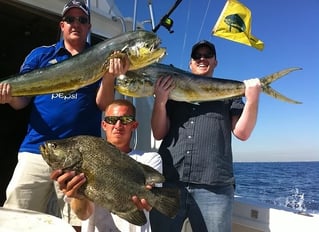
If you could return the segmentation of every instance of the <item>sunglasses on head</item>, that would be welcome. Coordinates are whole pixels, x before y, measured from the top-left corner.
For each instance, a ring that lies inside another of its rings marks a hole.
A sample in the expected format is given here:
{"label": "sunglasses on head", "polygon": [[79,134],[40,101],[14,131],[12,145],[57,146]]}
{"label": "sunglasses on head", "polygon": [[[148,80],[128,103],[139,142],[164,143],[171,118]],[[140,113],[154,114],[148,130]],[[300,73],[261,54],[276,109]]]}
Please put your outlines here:
{"label": "sunglasses on head", "polygon": [[118,121],[120,120],[121,124],[126,125],[134,121],[135,121],[135,117],[131,115],[126,115],[128,116],[106,116],[104,119],[105,122],[109,124],[115,125],[117,122]]}
{"label": "sunglasses on head", "polygon": [[196,60],[203,58],[207,59],[210,58],[214,57],[214,54],[210,52],[211,53],[203,53],[205,54],[198,53],[194,53],[192,56],[193,59]]}
{"label": "sunglasses on head", "polygon": [[74,21],[76,20],[81,24],[87,24],[89,20],[88,19],[87,17],[83,16],[76,17],[72,16],[66,16],[65,18],[64,16],[62,20],[68,23],[69,24],[76,22]]}

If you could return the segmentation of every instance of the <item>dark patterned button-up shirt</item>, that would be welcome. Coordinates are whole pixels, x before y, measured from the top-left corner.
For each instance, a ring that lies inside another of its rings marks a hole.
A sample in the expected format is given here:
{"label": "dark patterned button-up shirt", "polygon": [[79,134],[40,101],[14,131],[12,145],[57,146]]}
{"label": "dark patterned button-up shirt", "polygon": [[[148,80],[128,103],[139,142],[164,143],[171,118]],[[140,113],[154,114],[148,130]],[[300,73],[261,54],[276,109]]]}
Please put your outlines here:
{"label": "dark patterned button-up shirt", "polygon": [[225,185],[234,184],[231,141],[232,133],[232,128],[231,117],[242,113],[244,104],[241,98],[233,100],[204,102],[197,104],[193,104],[182,102],[178,102],[169,100],[166,106],[168,115],[170,119],[170,128],[168,133],[162,142],[159,151],[163,160],[163,172],[167,181],[172,182],[180,181],[190,183],[212,185]]}

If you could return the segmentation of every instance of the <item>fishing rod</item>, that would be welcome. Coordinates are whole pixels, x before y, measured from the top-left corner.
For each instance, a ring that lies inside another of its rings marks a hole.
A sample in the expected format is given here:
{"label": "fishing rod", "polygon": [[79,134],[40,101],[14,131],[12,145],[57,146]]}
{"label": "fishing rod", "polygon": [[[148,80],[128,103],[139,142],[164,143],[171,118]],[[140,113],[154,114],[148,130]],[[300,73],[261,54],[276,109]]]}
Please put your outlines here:
{"label": "fishing rod", "polygon": [[164,15],[158,24],[151,30],[154,32],[155,32],[161,27],[159,26],[163,26],[171,33],[175,32],[172,30],[171,29],[173,25],[173,20],[170,18],[169,17],[170,15],[177,7],[182,1],[183,0],[176,0],[175,4],[172,7],[168,12],[168,13]]}

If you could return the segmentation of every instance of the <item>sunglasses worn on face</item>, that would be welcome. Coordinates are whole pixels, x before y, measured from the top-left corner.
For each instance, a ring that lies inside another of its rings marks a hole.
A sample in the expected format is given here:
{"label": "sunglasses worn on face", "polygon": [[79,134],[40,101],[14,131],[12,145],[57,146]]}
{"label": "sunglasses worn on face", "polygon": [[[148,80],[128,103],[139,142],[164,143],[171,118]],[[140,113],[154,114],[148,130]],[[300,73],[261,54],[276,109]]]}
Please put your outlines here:
{"label": "sunglasses worn on face", "polygon": [[68,22],[66,23],[70,24],[75,22],[76,19],[80,24],[87,24],[88,22],[88,18],[83,16],[76,17],[72,16],[65,16],[67,17],[63,17],[63,21]]}
{"label": "sunglasses worn on face", "polygon": [[116,124],[119,119],[121,123],[121,124],[126,125],[134,121],[135,121],[135,117],[131,115],[127,115],[129,116],[106,116],[104,119],[105,122],[109,124],[115,125]]}
{"label": "sunglasses worn on face", "polygon": [[203,58],[208,59],[214,57],[214,54],[210,53],[203,53],[205,54],[198,53],[194,53],[192,57],[195,61],[196,60]]}

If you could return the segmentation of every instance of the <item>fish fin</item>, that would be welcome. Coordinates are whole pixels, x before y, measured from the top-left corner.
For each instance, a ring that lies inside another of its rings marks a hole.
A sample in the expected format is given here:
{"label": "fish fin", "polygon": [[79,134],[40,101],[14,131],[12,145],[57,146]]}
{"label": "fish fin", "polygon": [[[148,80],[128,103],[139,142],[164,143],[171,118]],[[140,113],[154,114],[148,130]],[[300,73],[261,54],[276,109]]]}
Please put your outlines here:
{"label": "fish fin", "polygon": [[170,188],[154,187],[150,190],[155,196],[156,194],[156,202],[153,204],[150,202],[154,208],[160,212],[161,213],[171,218],[175,217],[180,207],[180,190],[177,188]]}
{"label": "fish fin", "polygon": [[145,177],[145,184],[152,184],[150,185],[157,183],[163,183],[165,180],[164,176],[159,172],[153,168],[147,165],[140,163],[143,169],[143,170]]}
{"label": "fish fin", "polygon": [[302,104],[302,102],[296,101],[287,97],[283,95],[277,91],[273,89],[269,86],[265,86],[264,88],[263,86],[263,92],[268,95],[280,100],[290,103],[297,104]]}
{"label": "fish fin", "polygon": [[145,215],[143,211],[142,210],[134,209],[133,211],[127,212],[111,212],[131,223],[135,225],[141,226],[145,224],[146,224],[147,220]]}
{"label": "fish fin", "polygon": [[70,95],[76,92],[78,90],[72,90],[68,91],[60,92],[61,93],[65,96]]}
{"label": "fish fin", "polygon": [[291,72],[298,70],[301,70],[301,68],[288,68],[272,74],[266,76],[260,79],[261,84],[262,86],[262,90],[264,93],[269,95],[277,99],[287,102],[297,104],[301,104],[301,102],[297,101],[296,101],[285,96],[271,88],[270,85],[273,82],[290,73]]}

